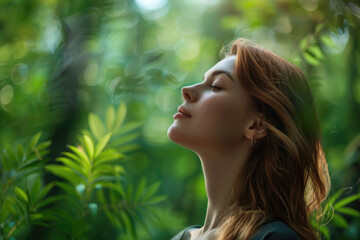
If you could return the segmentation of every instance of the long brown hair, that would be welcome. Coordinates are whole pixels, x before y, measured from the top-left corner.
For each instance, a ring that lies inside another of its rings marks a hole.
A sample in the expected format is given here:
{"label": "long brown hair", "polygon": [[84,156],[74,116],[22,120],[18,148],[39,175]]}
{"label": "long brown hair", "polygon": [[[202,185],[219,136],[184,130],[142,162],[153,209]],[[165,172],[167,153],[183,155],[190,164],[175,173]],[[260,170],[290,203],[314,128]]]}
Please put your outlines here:
{"label": "long brown hair", "polygon": [[275,217],[285,222],[303,239],[319,239],[318,234],[311,226],[309,222],[310,214],[321,214],[320,204],[327,196],[330,184],[326,161],[322,149],[320,125],[312,93],[304,75],[299,68],[275,54],[243,39],[236,39],[225,54],[230,55],[236,55],[236,67],[240,82],[244,88],[254,99],[267,131],[267,136],[256,143],[252,148],[251,154],[235,183],[219,230],[216,235],[216,240],[249,239],[255,234],[261,224],[269,217]]}

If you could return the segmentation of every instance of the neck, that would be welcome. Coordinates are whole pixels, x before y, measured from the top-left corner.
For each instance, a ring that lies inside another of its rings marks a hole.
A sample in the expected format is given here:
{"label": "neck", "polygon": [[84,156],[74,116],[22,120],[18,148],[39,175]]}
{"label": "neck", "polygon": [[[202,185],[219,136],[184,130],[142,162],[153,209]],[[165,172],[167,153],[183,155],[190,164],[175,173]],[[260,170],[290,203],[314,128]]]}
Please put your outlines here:
{"label": "neck", "polygon": [[198,153],[201,161],[205,179],[205,184],[208,200],[207,212],[202,232],[205,233],[218,228],[222,220],[223,211],[227,207],[232,188],[238,176],[239,171],[241,170],[250,153],[248,145],[242,148],[239,147],[235,152],[224,151],[220,154],[212,153],[210,154]]}

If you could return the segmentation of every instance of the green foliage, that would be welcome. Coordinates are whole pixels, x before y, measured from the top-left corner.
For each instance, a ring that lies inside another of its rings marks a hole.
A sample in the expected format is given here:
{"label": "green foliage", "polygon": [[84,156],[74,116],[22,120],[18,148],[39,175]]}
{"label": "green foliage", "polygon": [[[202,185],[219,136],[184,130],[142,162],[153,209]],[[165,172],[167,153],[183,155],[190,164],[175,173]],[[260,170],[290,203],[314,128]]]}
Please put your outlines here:
{"label": "green foliage", "polygon": [[[138,222],[147,229],[149,229],[148,222],[156,222],[158,219],[155,209],[151,206],[165,200],[165,196],[155,196],[159,186],[159,182],[146,187],[146,180],[142,179],[134,192],[133,186],[128,186],[126,191],[117,185],[111,184],[106,184],[106,188],[113,190],[114,191],[106,191],[105,189],[98,192],[98,197],[100,201],[104,206],[104,210],[111,223],[115,226],[125,229],[125,235],[128,231],[136,238],[137,234],[134,222]],[[118,199],[122,199],[120,203]]]}
{"label": "green foliage", "polygon": [[15,149],[7,148],[3,149],[1,155],[1,179],[0,184],[1,188],[0,195],[0,219],[1,237],[4,239],[9,239],[21,229],[26,229],[29,231],[33,225],[42,225],[47,226],[48,222],[56,219],[51,210],[45,209],[48,205],[57,200],[57,197],[49,197],[48,194],[54,184],[43,185],[41,177],[46,160],[46,156],[50,145],[50,141],[39,142],[42,133],[37,133],[30,141],[25,148],[18,143]]}
{"label": "green foliage", "polygon": [[344,191],[339,191],[333,195],[330,199],[327,204],[327,208],[333,208],[334,212],[333,216],[331,220],[331,223],[340,228],[347,229],[349,228],[348,221],[343,217],[345,216],[356,217],[360,217],[360,212],[354,208],[348,207],[348,205],[356,201],[358,205],[359,204],[360,196],[360,194],[356,194],[348,196],[339,200],[339,198],[343,192]]}
{"label": "green foliage", "polygon": [[[320,232],[326,239],[330,239],[330,229],[326,224],[328,223],[342,229],[348,229],[349,227],[348,221],[352,218],[360,218],[360,212],[354,208],[354,206],[358,206],[360,198],[360,194],[355,194],[344,197],[340,199],[341,196],[344,195],[344,190],[339,190],[330,196],[328,200],[324,204],[324,213],[322,213],[321,220],[315,218],[318,217],[314,215],[311,221],[312,226]],[[351,203],[353,207],[350,207]],[[347,221],[345,217],[347,217]]]}
{"label": "green foliage", "polygon": [[[123,124],[126,116],[126,104],[121,104],[116,112],[113,107],[108,107],[105,121],[107,125],[106,131],[101,118],[92,112],[89,116],[90,133],[84,133],[79,136],[79,144],[75,146],[69,145],[68,150],[55,160],[61,164],[44,164],[44,157],[48,152],[49,142],[38,143],[40,137],[40,133],[34,136],[25,150],[22,145],[18,144],[15,151],[5,148],[2,155],[1,204],[0,218],[2,238],[7,239],[20,234],[24,231],[31,235],[32,230],[34,225],[41,225],[53,229],[57,224],[67,225],[67,229],[56,229],[69,237],[84,238],[89,230],[89,224],[95,224],[94,220],[101,215],[105,215],[114,228],[121,234],[129,232],[136,238],[138,223],[149,229],[149,223],[157,220],[154,206],[166,198],[155,194],[161,184],[158,182],[148,186],[144,177],[137,187],[127,182],[125,176],[126,172],[122,164],[125,157],[124,153],[117,150],[121,146],[124,150],[134,139],[132,132],[140,125],[133,123]],[[45,170],[60,178],[44,186],[42,178]],[[110,148],[110,143],[119,134],[118,145]],[[58,187],[58,193],[49,194],[54,187]]]}

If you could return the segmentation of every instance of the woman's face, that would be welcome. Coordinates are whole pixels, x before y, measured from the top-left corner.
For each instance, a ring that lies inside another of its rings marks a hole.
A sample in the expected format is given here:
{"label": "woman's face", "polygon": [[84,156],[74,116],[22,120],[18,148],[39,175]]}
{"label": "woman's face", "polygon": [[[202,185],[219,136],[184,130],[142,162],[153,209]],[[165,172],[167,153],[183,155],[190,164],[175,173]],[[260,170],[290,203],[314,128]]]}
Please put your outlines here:
{"label": "woman's face", "polygon": [[245,140],[244,135],[245,130],[250,126],[256,114],[250,97],[240,84],[235,67],[236,56],[229,56],[216,64],[205,73],[203,82],[182,88],[182,94],[185,102],[179,107],[178,111],[174,116],[174,121],[168,130],[168,136],[170,140],[196,152],[204,150],[228,150],[228,148],[236,147],[240,142]]}

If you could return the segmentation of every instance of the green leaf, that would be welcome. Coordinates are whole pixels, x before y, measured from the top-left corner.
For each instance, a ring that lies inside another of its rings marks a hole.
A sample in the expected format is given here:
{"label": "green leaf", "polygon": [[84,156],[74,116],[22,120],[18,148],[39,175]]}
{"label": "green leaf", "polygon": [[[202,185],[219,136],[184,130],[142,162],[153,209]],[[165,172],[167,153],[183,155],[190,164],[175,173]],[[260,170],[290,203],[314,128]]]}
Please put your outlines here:
{"label": "green leaf", "polygon": [[86,181],[86,179],[84,179],[77,174],[72,170],[69,168],[65,166],[53,165],[49,165],[45,166],[46,169],[55,175],[60,177],[63,178],[71,183],[75,186],[78,184],[87,182]]}
{"label": "green leaf", "polygon": [[[96,159],[103,150],[107,144],[111,137],[111,133],[110,133],[106,135],[100,139],[95,148],[95,152],[94,159],[95,159]],[[95,161],[97,160],[95,160],[93,160]]]}
{"label": "green leaf", "polygon": [[46,149],[51,145],[51,141],[47,141],[43,142],[36,146],[35,149],[36,149],[40,152],[38,153],[42,153],[42,151]]}
{"label": "green leaf", "polygon": [[167,199],[167,196],[162,196],[162,195],[160,196],[156,196],[152,198],[145,202],[147,203],[144,204],[156,204],[163,201]]}
{"label": "green leaf", "polygon": [[328,228],[326,226],[322,225],[320,227],[320,231],[322,235],[323,233],[323,237],[324,236],[326,240],[330,240],[330,232]]}
{"label": "green leaf", "polygon": [[31,158],[33,159],[29,159],[24,162],[22,162],[22,163],[18,165],[18,170],[20,170],[28,168],[32,166],[32,165],[36,165],[39,164],[41,160],[38,158]]}
{"label": "green leaf", "polygon": [[35,202],[40,201],[46,196],[53,187],[56,184],[54,183],[50,183],[47,185],[42,189]]}
{"label": "green leaf", "polygon": [[124,145],[117,148],[118,151],[120,152],[124,152],[124,153],[128,152],[133,151],[139,148],[139,145],[137,144],[126,144],[128,145]]}
{"label": "green leaf", "polygon": [[100,177],[96,177],[96,179],[90,181],[90,183],[94,185],[99,184],[103,185],[106,182],[112,181],[116,181],[120,180],[120,178],[116,176],[98,176]]}
{"label": "green leaf", "polygon": [[116,175],[125,173],[125,169],[120,165],[115,165],[114,167],[114,171],[116,174]]}
{"label": "green leaf", "polygon": [[33,226],[34,225],[38,225],[46,227],[50,227],[49,226],[48,220],[44,221],[42,221],[39,219],[35,219],[31,217],[31,214],[30,216],[30,220]]}
{"label": "green leaf", "polygon": [[323,59],[324,57],[322,50],[316,45],[313,45],[311,46],[306,50],[310,53],[316,58],[319,59]]}
{"label": "green leaf", "polygon": [[130,230],[130,232],[134,238],[135,239],[137,239],[137,235],[135,227],[135,223],[133,218],[129,212],[129,209],[124,209],[124,211],[120,211],[120,215],[122,220],[124,221],[126,228],[126,230]]}
{"label": "green leaf", "polygon": [[92,133],[97,140],[98,140],[103,136],[105,135],[105,128],[102,122],[98,116],[92,113],[90,113],[89,116],[89,126]]}
{"label": "green leaf", "polygon": [[136,212],[137,220],[145,229],[149,234],[151,231],[149,227],[149,223],[154,220],[152,213],[147,210],[149,209],[143,208],[139,208],[135,210],[137,211]]}
{"label": "green leaf", "polygon": [[32,138],[30,141],[29,148],[30,151],[29,152],[36,146],[41,136],[41,132],[38,133],[33,137]]}
{"label": "green leaf", "polygon": [[115,111],[113,107],[111,106],[109,107],[108,107],[106,115],[106,124],[108,132],[111,132],[114,126],[115,120]]}
{"label": "green leaf", "polygon": [[43,172],[43,168],[40,166],[36,166],[32,167],[28,167],[24,169],[18,170],[20,171],[15,172],[14,178],[16,179],[21,178],[23,178],[30,175],[35,173],[39,173]]}
{"label": "green leaf", "polygon": [[78,156],[70,152],[62,152],[62,154],[66,156],[70,159],[77,162],[78,164],[84,168],[86,172],[89,171],[90,171],[91,167],[88,161],[84,161]]}
{"label": "green leaf", "polygon": [[113,149],[108,149],[100,154],[95,160],[94,164],[93,165],[94,168],[101,164],[104,164],[105,162],[109,162],[113,161],[118,160],[121,158],[124,158],[124,155],[120,153]]}
{"label": "green leaf", "polygon": [[124,136],[121,137],[121,138],[117,140],[112,143],[113,146],[117,146],[128,143],[134,140],[140,136],[140,133],[134,133]]}
{"label": "green leaf", "polygon": [[356,200],[360,199],[360,193],[358,194],[352,195],[343,199],[339,201],[334,205],[334,209],[337,210],[337,209],[342,207]]}
{"label": "green leaf", "polygon": [[97,178],[105,176],[111,176],[116,174],[114,174],[115,172],[113,166],[109,165],[102,165],[102,166],[96,169],[94,169],[91,177],[89,181],[92,181],[96,179]]}
{"label": "green leaf", "polygon": [[[121,224],[114,215],[115,214],[113,213],[117,211],[109,211],[110,210],[106,207],[105,206],[104,211],[106,216],[109,220],[112,225],[118,228],[122,228],[123,226]],[[99,191],[97,191],[97,198],[100,200],[98,201],[104,205],[107,205],[107,202],[103,191],[101,190]]]}
{"label": "green leaf", "polygon": [[79,148],[69,145],[69,148],[80,158],[81,162],[82,162],[86,165],[87,169],[90,169],[91,167],[90,161],[88,156],[86,154],[82,148],[79,149]]}
{"label": "green leaf", "polygon": [[321,42],[326,46],[332,48],[337,48],[336,44],[332,41],[329,35],[322,35],[320,38]]}
{"label": "green leaf", "polygon": [[16,196],[20,199],[27,203],[29,202],[28,196],[27,195],[23,190],[16,186],[15,185],[14,191]]}
{"label": "green leaf", "polygon": [[121,176],[119,175],[125,172],[125,171],[123,167],[118,165],[115,166],[107,164],[102,164],[104,165],[100,165],[95,168],[93,168],[93,171],[90,180],[94,180],[99,177],[108,176],[112,176],[117,177]]}
{"label": "green leaf", "polygon": [[346,220],[341,216],[337,214],[334,214],[334,215],[331,222],[335,225],[341,228],[347,229],[348,228],[348,224]]}
{"label": "green leaf", "polygon": [[38,197],[39,193],[40,195],[41,190],[41,186],[42,186],[41,182],[41,178],[39,177],[37,177],[33,184],[31,188],[30,195],[31,202],[35,202]]}
{"label": "green leaf", "polygon": [[[32,214],[30,215],[30,219],[32,222],[35,221],[40,220],[48,222],[49,221],[53,221],[58,220],[58,219],[55,214],[41,213],[34,213],[36,214]],[[54,213],[56,213],[55,211]]]}
{"label": "green leaf", "polygon": [[116,119],[114,130],[114,132],[118,131],[123,123],[125,119],[127,111],[126,105],[123,103],[121,103],[118,109]]}
{"label": "green leaf", "polygon": [[307,51],[305,51],[304,53],[303,51],[303,56],[305,60],[305,61],[311,65],[315,66],[319,66],[320,64],[320,62],[311,54]]}
{"label": "green leaf", "polygon": [[124,134],[128,132],[132,131],[140,127],[143,124],[140,122],[131,122],[127,123],[120,129],[119,134]]}
{"label": "green leaf", "polygon": [[[115,227],[125,229],[125,227],[124,223],[120,221],[119,217],[118,219],[118,214],[119,210],[118,209],[115,211],[114,212],[112,208],[105,208],[104,210],[106,215],[109,220]],[[101,204],[106,205],[108,204],[105,196],[104,191],[100,190],[101,191],[97,191],[97,196]]]}
{"label": "green leaf", "polygon": [[138,188],[136,190],[134,198],[134,202],[135,204],[139,202],[138,201],[140,200],[140,197],[144,192],[146,185],[146,179],[144,178],[143,177],[139,184]]}
{"label": "green leaf", "polygon": [[118,193],[123,197],[125,196],[125,193],[123,188],[121,184],[119,183],[105,182],[100,185],[111,190],[113,190]]}
{"label": "green leaf", "polygon": [[44,199],[44,200],[37,203],[34,207],[36,210],[37,208],[37,210],[42,208],[54,202],[66,199],[64,196],[51,196]]}
{"label": "green leaf", "polygon": [[333,205],[336,200],[340,197],[343,192],[343,190],[340,190],[338,191],[334,194],[331,196],[330,197],[328,202],[326,203],[329,205]]}
{"label": "green leaf", "polygon": [[16,154],[17,152],[16,158],[17,162],[20,162],[26,159],[24,157],[24,149],[22,145],[18,144],[17,143]]}
{"label": "green leaf", "polygon": [[56,159],[57,161],[61,162],[68,167],[76,171],[80,174],[84,176],[87,176],[88,174],[88,172],[80,165],[76,162],[68,158],[64,157],[60,157]]}
{"label": "green leaf", "polygon": [[90,159],[90,162],[92,158],[93,160],[94,152],[94,145],[90,137],[86,135],[82,136],[84,137],[84,141],[86,150]]}
{"label": "green leaf", "polygon": [[15,215],[19,215],[23,216],[27,215],[27,207],[28,203],[18,197],[16,197],[14,196],[13,198],[9,197],[8,199],[11,203],[12,206],[15,211],[13,214]]}
{"label": "green leaf", "polygon": [[147,201],[150,198],[155,195],[155,194],[158,190],[160,186],[160,182],[157,182],[148,187],[148,190],[147,188],[145,195],[144,193],[143,201]]}
{"label": "green leaf", "polygon": [[360,212],[354,209],[346,207],[344,207],[336,209],[336,212],[344,213],[343,214],[352,216],[356,217],[360,217]]}
{"label": "green leaf", "polygon": [[[49,153],[49,149],[47,148],[51,145],[51,141],[46,141],[41,143],[36,146],[32,147],[31,151],[29,155],[29,158],[32,159],[36,158],[37,159],[43,160],[43,156],[44,156]],[[29,161],[27,158],[26,162]]]}

